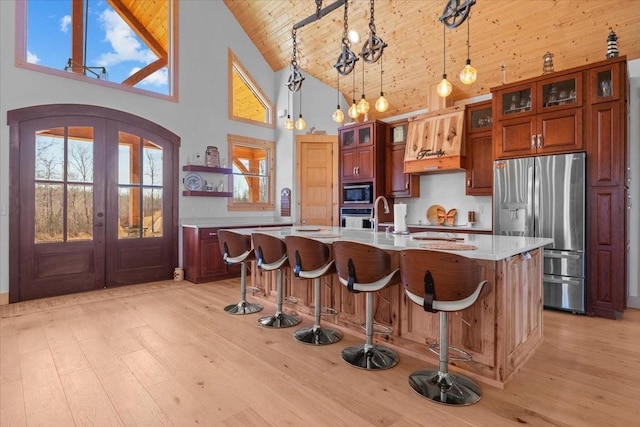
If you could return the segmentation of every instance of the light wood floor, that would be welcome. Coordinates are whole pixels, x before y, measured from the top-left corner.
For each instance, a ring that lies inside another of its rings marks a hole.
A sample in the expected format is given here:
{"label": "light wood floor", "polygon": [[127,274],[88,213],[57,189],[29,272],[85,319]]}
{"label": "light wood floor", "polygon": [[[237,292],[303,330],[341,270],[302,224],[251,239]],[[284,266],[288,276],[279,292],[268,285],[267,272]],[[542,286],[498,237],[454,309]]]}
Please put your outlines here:
{"label": "light wood floor", "polygon": [[[627,310],[622,320],[616,321],[545,311],[545,342],[504,391],[484,385],[482,401],[470,407],[452,408],[428,402],[412,391],[406,380],[411,371],[429,366],[425,362],[402,354],[399,365],[384,372],[367,372],[347,366],[340,358],[341,348],[361,342],[363,337],[349,334],[338,344],[317,348],[293,342],[292,329],[270,330],[257,326],[258,315],[230,316],[221,309],[238,298],[238,279],[197,285],[186,282],[162,282],[47,299],[0,307],[0,426],[140,425],[213,426],[458,426],[546,425],[561,426],[640,426],[640,310]],[[274,309],[268,305],[265,310],[269,315]]]}

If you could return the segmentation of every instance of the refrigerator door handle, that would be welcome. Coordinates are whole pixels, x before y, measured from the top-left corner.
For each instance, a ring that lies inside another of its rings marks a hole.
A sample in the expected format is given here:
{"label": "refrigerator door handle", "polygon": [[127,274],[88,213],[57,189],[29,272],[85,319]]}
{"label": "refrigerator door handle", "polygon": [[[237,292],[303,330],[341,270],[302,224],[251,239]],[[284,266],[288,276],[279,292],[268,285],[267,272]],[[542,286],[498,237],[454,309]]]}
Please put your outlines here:
{"label": "refrigerator door handle", "polygon": [[547,276],[545,276],[543,280],[544,282],[562,284],[580,285],[581,284],[580,280],[574,279],[569,278],[565,277],[561,279],[556,278]]}
{"label": "refrigerator door handle", "polygon": [[572,254],[562,254],[550,252],[545,251],[544,256],[544,257],[548,258],[567,259],[580,259],[581,257],[580,255]]}

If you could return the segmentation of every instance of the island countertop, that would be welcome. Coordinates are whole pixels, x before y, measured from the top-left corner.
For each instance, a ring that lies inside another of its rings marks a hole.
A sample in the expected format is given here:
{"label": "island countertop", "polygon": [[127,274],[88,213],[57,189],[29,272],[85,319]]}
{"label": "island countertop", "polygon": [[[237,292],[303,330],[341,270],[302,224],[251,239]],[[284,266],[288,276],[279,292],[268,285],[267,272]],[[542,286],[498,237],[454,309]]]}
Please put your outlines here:
{"label": "island countertop", "polygon": [[[340,239],[358,242],[378,247],[387,250],[400,250],[410,248],[421,248],[455,253],[469,258],[493,261],[501,260],[542,247],[554,241],[549,238],[543,238],[512,236],[486,235],[467,233],[422,232],[407,234],[399,234],[380,232],[364,229],[355,229],[325,226],[306,226],[246,228],[235,228],[234,232],[249,234],[260,232],[283,238],[287,235],[299,235],[330,243]],[[447,242],[473,246],[476,249],[462,250],[456,249],[452,250],[438,249],[431,246],[443,242]]]}

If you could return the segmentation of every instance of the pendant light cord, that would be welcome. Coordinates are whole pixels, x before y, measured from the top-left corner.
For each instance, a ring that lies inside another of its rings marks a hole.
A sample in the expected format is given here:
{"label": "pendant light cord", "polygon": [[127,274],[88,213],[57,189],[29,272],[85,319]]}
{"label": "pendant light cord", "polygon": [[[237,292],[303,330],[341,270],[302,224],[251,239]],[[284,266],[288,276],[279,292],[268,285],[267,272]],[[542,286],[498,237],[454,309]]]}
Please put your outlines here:
{"label": "pendant light cord", "polygon": [[443,75],[446,75],[446,28],[444,24],[443,25]]}

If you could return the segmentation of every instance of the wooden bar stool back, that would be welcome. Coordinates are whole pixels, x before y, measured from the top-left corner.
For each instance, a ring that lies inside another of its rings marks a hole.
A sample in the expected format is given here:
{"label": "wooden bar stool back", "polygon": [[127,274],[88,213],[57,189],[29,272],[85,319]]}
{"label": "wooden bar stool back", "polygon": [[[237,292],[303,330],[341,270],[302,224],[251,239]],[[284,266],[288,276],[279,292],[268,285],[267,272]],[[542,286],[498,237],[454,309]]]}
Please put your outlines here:
{"label": "wooden bar stool back", "polygon": [[251,246],[251,237],[227,230],[218,230],[217,234],[224,262],[229,265],[240,264],[241,272],[241,277],[240,281],[241,293],[240,302],[226,306],[224,309],[227,313],[240,315],[258,312],[264,309],[262,305],[254,303],[250,303],[246,301],[246,262],[250,261],[254,259],[254,252]]}
{"label": "wooden bar stool back", "polygon": [[[314,326],[301,328],[294,332],[294,339],[302,343],[314,345],[323,345],[335,343],[342,338],[342,333],[334,329],[321,327],[321,316],[323,310],[321,296],[321,277],[330,275],[335,272],[334,263],[329,246],[321,242],[306,237],[287,235],[285,241],[289,262],[295,276],[300,279],[313,279],[314,289]],[[325,309],[326,313],[335,314],[335,310],[329,309]]]}
{"label": "wooden bar stool back", "polygon": [[[390,327],[375,324],[374,315],[375,293],[391,285],[399,283],[399,270],[391,268],[391,257],[383,250],[370,245],[340,240],[333,243],[334,257],[339,281],[352,293],[366,292],[366,316],[365,327],[366,340],[364,344],[345,348],[342,352],[342,359],[352,366],[368,370],[379,370],[391,368],[397,364],[399,358],[397,353],[386,347],[373,343],[373,333],[383,333],[390,334],[392,331]],[[385,329],[380,331],[381,326]],[[377,332],[373,329],[377,327]]]}
{"label": "wooden bar stool back", "polygon": [[469,405],[481,400],[481,388],[470,379],[461,375],[448,373],[448,361],[455,358],[448,354],[452,350],[464,355],[454,359],[470,361],[472,356],[464,350],[449,346],[448,313],[460,311],[472,306],[481,297],[482,289],[489,290],[488,282],[481,279],[481,268],[476,261],[456,254],[418,249],[408,249],[401,252],[400,261],[401,280],[408,298],[414,303],[433,313],[439,312],[439,344],[430,348],[438,347],[439,365],[438,370],[421,370],[412,373],[409,378],[410,386],[420,395],[435,402],[450,405]]}
{"label": "wooden bar stool back", "polygon": [[276,284],[277,288],[276,299],[276,311],[273,315],[261,317],[259,320],[260,325],[272,328],[283,328],[297,325],[301,321],[300,317],[294,314],[284,313],[282,310],[283,295],[282,288],[282,270],[287,262],[287,252],[285,242],[281,239],[267,234],[259,233],[252,233],[252,239],[258,267],[264,271],[276,271]]}

